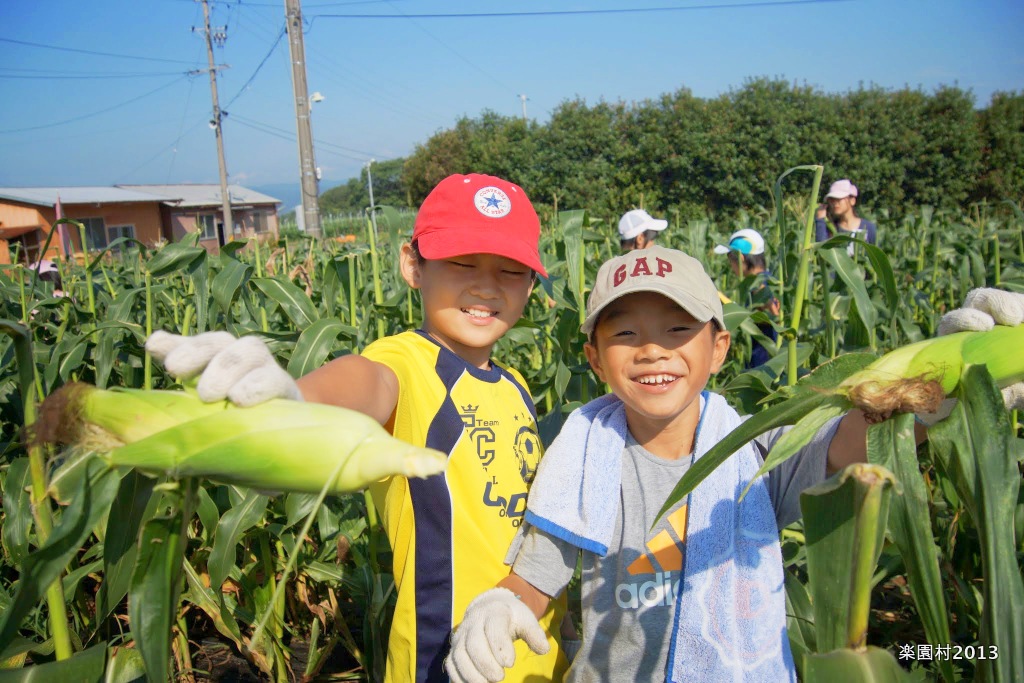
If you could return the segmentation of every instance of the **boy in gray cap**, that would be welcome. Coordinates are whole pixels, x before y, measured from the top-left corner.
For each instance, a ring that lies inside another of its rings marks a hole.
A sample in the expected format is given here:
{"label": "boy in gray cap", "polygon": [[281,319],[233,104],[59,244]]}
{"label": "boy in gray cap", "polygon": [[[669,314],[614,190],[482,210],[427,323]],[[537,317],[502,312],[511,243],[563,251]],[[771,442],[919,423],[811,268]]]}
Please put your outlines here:
{"label": "boy in gray cap", "polygon": [[548,645],[535,617],[567,586],[582,554],[583,644],[567,675],[566,681],[623,681],[796,680],[788,644],[779,529],[798,518],[800,492],[850,463],[864,460],[866,423],[859,412],[829,421],[800,453],[755,482],[741,503],[738,496],[754,477],[766,453],[787,428],[768,432],[727,460],[687,498],[657,520],[657,510],[692,463],[743,421],[721,396],[705,390],[709,379],[722,365],[731,344],[717,290],[699,262],[679,251],[656,246],[612,258],[600,268],[581,330],[591,338],[584,348],[591,367],[613,392],[574,411],[541,463],[527,504],[527,527],[510,550],[511,575],[473,601],[454,636],[447,669],[454,682],[501,681],[515,639],[522,638],[538,653]]}
{"label": "boy in gray cap", "polygon": [[[768,431],[729,457],[684,499],[658,519],[659,508],[691,465],[743,421],[721,396],[705,390],[709,377],[720,369],[731,344],[717,290],[698,261],[676,250],[655,246],[615,257],[600,267],[582,328],[590,340],[585,349],[592,369],[613,391],[573,412],[540,464],[527,502],[526,520],[505,560],[513,566],[509,576],[470,602],[462,624],[454,631],[446,669],[455,683],[497,683],[514,660],[513,642],[521,638],[538,655],[550,647],[536,617],[564,590],[582,556],[583,643],[564,680],[576,683],[595,681],[796,681],[788,643],[779,529],[799,517],[798,494],[830,473],[866,459],[866,419],[856,410],[826,423],[805,447],[766,476],[754,479],[766,453],[790,427]],[[963,307],[942,318],[947,332],[1024,323],[1024,296],[988,289],[971,293]],[[1024,382],[1003,395],[1008,408],[1024,406]],[[927,434],[920,424],[915,433],[920,442]]]}

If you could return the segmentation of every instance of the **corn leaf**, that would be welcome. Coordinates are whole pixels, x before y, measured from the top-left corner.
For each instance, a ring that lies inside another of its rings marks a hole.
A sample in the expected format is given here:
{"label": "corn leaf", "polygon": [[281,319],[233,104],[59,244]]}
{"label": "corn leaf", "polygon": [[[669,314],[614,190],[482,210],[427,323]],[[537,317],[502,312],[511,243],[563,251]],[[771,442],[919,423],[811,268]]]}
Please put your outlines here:
{"label": "corn leaf", "polygon": [[156,252],[146,265],[148,269],[155,278],[184,270],[195,261],[203,260],[207,252],[203,248],[190,245],[186,242],[174,242],[166,245]]}
{"label": "corn leaf", "polygon": [[224,259],[222,269],[214,278],[211,285],[212,294],[215,302],[227,316],[241,288],[249,278],[253,270],[252,266],[233,259]]}
{"label": "corn leaf", "polygon": [[826,653],[809,655],[804,662],[804,680],[813,683],[817,682],[838,683],[899,683],[905,681],[919,680],[901,668],[893,655],[889,651],[871,646],[864,650],[840,649]]}
{"label": "corn leaf", "polygon": [[558,217],[560,226],[559,231],[564,242],[568,280],[577,311],[581,312],[580,321],[582,323],[582,313],[585,309],[585,284],[583,280],[584,248],[582,233],[586,212],[581,210],[559,212]]}
{"label": "corn leaf", "polygon": [[878,323],[878,312],[868,293],[863,274],[854,262],[844,250],[823,248],[820,252],[821,256],[830,264],[838,276],[847,286],[857,304],[856,308],[862,322],[867,329],[873,329]]}
{"label": "corn leaf", "polygon": [[784,433],[774,444],[755,476],[741,494],[741,500],[753,482],[777,467],[794,455],[809,442],[828,421],[846,414],[850,409],[850,403],[844,397],[830,396],[823,400],[807,414],[800,418],[792,428]]}
{"label": "corn leaf", "polygon": [[15,566],[20,565],[28,554],[29,548],[29,534],[32,524],[29,490],[31,480],[28,457],[14,459],[8,466],[2,494],[4,522],[0,530],[3,546],[11,561]]}
{"label": "corn leaf", "polygon": [[219,589],[215,591],[205,586],[200,577],[189,561],[186,558],[183,562],[183,570],[189,590],[183,595],[183,600],[191,603],[205,612],[210,618],[218,632],[232,640],[241,651],[244,645],[241,633],[237,623],[220,595]]}
{"label": "corn leaf", "polygon": [[268,297],[277,303],[299,331],[304,330],[315,322],[319,316],[311,301],[304,291],[291,282],[267,278],[255,278],[249,281]]}
{"label": "corn leaf", "polygon": [[270,497],[249,490],[241,504],[233,507],[225,513],[218,523],[208,564],[211,586],[219,588],[228,575],[235,562],[235,556],[238,542],[244,532],[251,528],[261,520],[266,509]]}
{"label": "corn leaf", "polygon": [[152,681],[165,681],[170,673],[170,647],[171,629],[177,618],[183,558],[187,543],[187,527],[192,517],[195,503],[195,480],[181,481],[179,492],[165,493],[165,497],[175,499],[168,514],[148,520],[143,526],[139,543],[138,557],[132,577],[129,592],[128,609],[132,635],[143,658],[148,679]]}
{"label": "corn leaf", "polygon": [[[929,642],[934,645],[952,643],[939,564],[939,551],[932,533],[927,488],[918,463],[915,443],[913,415],[903,414],[870,427],[867,434],[867,457],[869,462],[889,469],[901,484],[903,494],[892,498],[889,519],[889,529],[906,567],[909,586]],[[954,679],[953,669],[949,660],[939,660],[939,666],[944,678],[951,683]]]}
{"label": "corn leaf", "polygon": [[46,543],[26,558],[20,567],[20,574],[12,604],[0,614],[0,643],[6,643],[16,634],[22,621],[36,605],[50,584],[58,578],[72,557],[76,555],[96,523],[108,510],[117,490],[120,479],[118,474],[109,470],[98,460],[90,459],[87,476],[81,478],[78,491],[62,515]]}
{"label": "corn leaf", "polygon": [[872,577],[884,540],[888,510],[888,501],[895,479],[885,468],[860,462],[850,466],[823,483],[809,488],[801,494],[800,500],[806,538],[808,585],[815,616],[816,642],[818,652],[823,653],[846,647],[863,647],[866,641]]}
{"label": "corn leaf", "polygon": [[1011,681],[1024,679],[1024,581],[1016,558],[1013,517],[1021,482],[1012,444],[1013,437],[1000,392],[984,366],[968,365],[963,374],[957,394],[957,404],[950,416],[929,430],[929,438],[938,459],[953,481],[959,495],[978,530],[984,581],[981,637],[983,645],[996,645],[999,658],[978,661],[979,679],[995,681]]}
{"label": "corn leaf", "polygon": [[107,643],[102,643],[75,654],[69,659],[8,671],[0,671],[0,683],[102,683],[107,661]]}
{"label": "corn leaf", "polygon": [[138,549],[139,532],[143,524],[153,516],[160,496],[152,496],[155,480],[133,470],[127,473],[121,481],[117,494],[113,502],[108,519],[103,550],[104,579],[101,585],[97,609],[103,619],[115,610],[128,591]]}
{"label": "corn leaf", "polygon": [[141,654],[138,649],[127,647],[120,647],[114,649],[109,661],[103,683],[138,683],[145,679],[145,665]]}
{"label": "corn leaf", "polygon": [[794,661],[798,668],[798,674],[802,674],[804,657],[816,651],[814,623],[814,614],[806,586],[790,571],[786,570],[784,574],[786,597],[787,633]]}
{"label": "corn leaf", "polygon": [[299,378],[324,364],[330,354],[336,347],[336,341],[339,335],[346,334],[350,339],[356,336],[357,330],[351,326],[345,325],[336,319],[325,318],[316,321],[303,330],[299,337],[288,363],[288,371],[294,378]]}

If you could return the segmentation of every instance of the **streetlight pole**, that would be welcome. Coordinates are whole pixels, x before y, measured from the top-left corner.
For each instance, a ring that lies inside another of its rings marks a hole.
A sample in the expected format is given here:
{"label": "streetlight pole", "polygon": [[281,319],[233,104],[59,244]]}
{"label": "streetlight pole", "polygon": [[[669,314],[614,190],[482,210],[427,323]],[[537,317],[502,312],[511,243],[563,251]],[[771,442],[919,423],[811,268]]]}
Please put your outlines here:
{"label": "streetlight pole", "polygon": [[368,188],[370,204],[370,214],[372,227],[375,236],[378,234],[376,220],[375,206],[373,194],[373,189],[371,167],[375,160],[371,158],[366,165],[368,181]]}

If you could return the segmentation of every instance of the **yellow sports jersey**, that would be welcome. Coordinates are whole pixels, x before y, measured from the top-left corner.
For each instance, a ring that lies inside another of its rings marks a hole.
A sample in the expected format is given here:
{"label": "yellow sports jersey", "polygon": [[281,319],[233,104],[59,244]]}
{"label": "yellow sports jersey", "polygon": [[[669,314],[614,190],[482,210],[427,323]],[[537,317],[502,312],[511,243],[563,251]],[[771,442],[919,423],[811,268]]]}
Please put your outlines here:
{"label": "yellow sports jersey", "polygon": [[[525,513],[528,484],[532,481],[542,452],[532,399],[520,374],[493,362],[490,370],[475,368],[419,330],[381,339],[368,346],[361,355],[391,367],[399,381],[399,394],[392,434],[411,443],[428,446],[449,454],[446,473],[423,479],[394,476],[369,487],[393,548],[397,603],[389,641],[386,683],[448,681],[442,662],[448,653],[450,632],[462,619],[469,602],[509,574],[504,558]],[[535,656],[521,640],[516,643],[516,662],[504,679],[509,683],[560,680],[568,664],[555,638],[566,607],[563,595],[540,621],[549,634],[550,654]]]}

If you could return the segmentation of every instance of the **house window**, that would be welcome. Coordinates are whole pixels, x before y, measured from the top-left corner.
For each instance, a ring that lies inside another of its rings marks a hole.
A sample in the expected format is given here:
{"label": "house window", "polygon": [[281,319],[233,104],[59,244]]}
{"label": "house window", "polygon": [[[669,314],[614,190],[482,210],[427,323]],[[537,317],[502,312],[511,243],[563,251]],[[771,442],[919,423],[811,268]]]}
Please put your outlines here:
{"label": "house window", "polygon": [[83,218],[79,221],[85,226],[86,242],[86,250],[98,250],[106,248],[109,243],[103,218]]}
{"label": "house window", "polygon": [[201,240],[218,240],[217,229],[217,222],[215,214],[201,214],[197,216],[197,227],[201,232]]}
{"label": "house window", "polygon": [[259,233],[263,233],[267,231],[267,216],[262,210],[258,210],[252,214],[255,232]]}
{"label": "house window", "polygon": [[107,227],[107,235],[110,243],[111,243],[120,238],[135,238],[135,225],[117,225]]}

